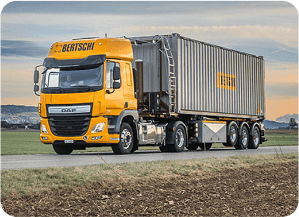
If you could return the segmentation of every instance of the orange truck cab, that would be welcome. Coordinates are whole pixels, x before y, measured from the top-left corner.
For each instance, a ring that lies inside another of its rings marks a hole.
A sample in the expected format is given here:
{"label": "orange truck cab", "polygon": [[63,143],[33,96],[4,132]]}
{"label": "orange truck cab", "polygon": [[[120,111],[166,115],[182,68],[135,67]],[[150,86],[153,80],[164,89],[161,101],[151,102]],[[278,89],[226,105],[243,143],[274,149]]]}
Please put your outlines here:
{"label": "orange truck cab", "polygon": [[[84,149],[87,147],[117,144],[120,140],[120,125],[116,124],[122,122],[123,117],[127,119],[129,124],[134,120],[138,120],[137,105],[137,101],[134,95],[134,83],[131,62],[133,59],[132,47],[130,41],[126,39],[106,38],[91,38],[54,43],[51,48],[48,56],[44,61],[44,70],[42,74],[40,96],[40,102],[38,106],[38,112],[41,117],[40,126],[41,130],[40,139],[44,144],[52,144],[55,151],[59,154],[69,154],[75,149]],[[38,72],[36,68],[35,80],[38,84]],[[36,84],[34,88],[38,88]]]}

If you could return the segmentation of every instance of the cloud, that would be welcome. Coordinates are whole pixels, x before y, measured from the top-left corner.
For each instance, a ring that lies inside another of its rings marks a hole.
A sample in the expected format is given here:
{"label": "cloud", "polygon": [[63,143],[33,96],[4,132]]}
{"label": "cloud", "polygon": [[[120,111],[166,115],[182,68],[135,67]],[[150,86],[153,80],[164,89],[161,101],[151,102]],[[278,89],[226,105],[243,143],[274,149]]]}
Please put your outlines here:
{"label": "cloud", "polygon": [[231,40],[234,39],[251,39],[261,40],[265,39],[272,40],[285,45],[289,47],[298,47],[298,37],[297,28],[278,26],[242,25],[238,26],[235,25],[231,26],[133,26],[126,29],[126,31],[133,33],[142,32],[146,34],[154,32],[182,32],[197,36],[197,38],[202,38],[207,40],[212,38],[227,38]]}
{"label": "cloud", "polygon": [[285,86],[289,86],[289,84],[298,84],[298,62],[289,62],[283,63],[279,62],[273,63],[269,63],[269,65],[266,61],[266,68],[265,73],[266,85],[272,85],[274,86],[284,84]]}
{"label": "cloud", "polygon": [[266,97],[266,98],[274,100],[275,99],[287,99],[285,98],[292,99],[297,99],[298,97],[298,83],[283,83],[285,84],[266,85],[266,91],[265,89]]}
{"label": "cloud", "polygon": [[39,46],[34,42],[30,41],[12,40],[1,40],[1,55],[5,57],[14,56],[36,57],[46,56],[48,54],[49,48],[47,48]]}
{"label": "cloud", "polygon": [[4,7],[2,13],[35,13],[37,12],[42,14],[49,13],[55,14],[60,13],[67,14],[71,13],[90,14],[130,14],[139,14],[143,15],[148,14],[153,14],[180,13],[184,14],[208,13],[211,11],[232,11],[236,12],[236,8],[239,11],[243,9],[261,11],[265,8],[273,10],[279,10],[280,14],[284,12],[284,10],[293,10],[294,14],[294,6],[286,2],[198,2],[194,1],[174,2],[148,2],[144,1],[122,2],[113,1],[109,2],[102,1],[98,2],[78,2],[74,1],[70,2],[57,2],[53,1],[49,2],[38,1],[34,2],[26,2],[18,1],[16,2],[11,2]]}

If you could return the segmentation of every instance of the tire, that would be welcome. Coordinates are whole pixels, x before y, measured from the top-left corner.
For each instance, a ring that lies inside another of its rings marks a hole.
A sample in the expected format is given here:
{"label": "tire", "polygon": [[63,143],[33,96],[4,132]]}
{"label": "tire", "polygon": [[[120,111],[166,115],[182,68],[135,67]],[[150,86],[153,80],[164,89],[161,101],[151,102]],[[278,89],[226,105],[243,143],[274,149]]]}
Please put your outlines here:
{"label": "tire", "polygon": [[259,146],[261,140],[260,137],[261,139],[260,134],[260,130],[258,126],[256,125],[254,125],[252,129],[252,135],[250,137],[250,142],[248,148],[251,149],[257,149]]}
{"label": "tire", "polygon": [[198,143],[193,143],[189,144],[186,148],[189,150],[197,150],[197,149],[199,145]]}
{"label": "tire", "polygon": [[131,127],[128,123],[124,122],[121,124],[120,131],[120,140],[118,144],[116,144],[112,145],[112,149],[115,154],[128,154],[132,151],[134,143],[134,136],[133,131]]}
{"label": "tire", "polygon": [[231,121],[228,126],[227,131],[227,143],[223,143],[224,146],[228,147],[232,147],[236,145],[238,141],[238,138],[239,132],[237,123],[235,121]]}
{"label": "tire", "polygon": [[240,133],[239,135],[238,142],[235,146],[236,149],[241,149],[241,150],[249,148],[248,147],[250,138],[249,131],[246,125],[244,124],[242,125],[241,126]]}
{"label": "tire", "polygon": [[187,138],[186,137],[186,133],[184,127],[182,125],[178,125],[175,130],[174,134],[174,144],[168,144],[167,147],[168,151],[173,152],[182,152],[184,149],[186,145]]}
{"label": "tire", "polygon": [[[206,147],[206,150],[208,150],[212,147],[212,143],[205,143]],[[199,146],[202,150],[205,150],[204,143],[200,143]]]}
{"label": "tire", "polygon": [[74,150],[72,148],[62,145],[58,144],[54,144],[52,145],[55,152],[60,155],[67,155],[72,154],[70,153]]}

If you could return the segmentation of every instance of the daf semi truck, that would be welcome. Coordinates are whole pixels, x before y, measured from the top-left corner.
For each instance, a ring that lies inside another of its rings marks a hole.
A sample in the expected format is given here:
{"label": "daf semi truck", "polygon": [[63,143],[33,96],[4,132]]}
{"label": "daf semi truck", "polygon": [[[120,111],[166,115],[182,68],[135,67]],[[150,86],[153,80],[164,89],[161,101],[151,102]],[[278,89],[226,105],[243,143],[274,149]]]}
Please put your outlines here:
{"label": "daf semi truck", "polygon": [[261,143],[265,141],[263,120],[265,119],[265,70],[263,57],[237,51],[203,42],[174,33],[169,35],[161,35],[137,37],[103,38],[84,38],[58,42],[52,45],[49,52],[42,65],[35,67],[34,76],[34,93],[41,97],[38,106],[38,112],[41,118],[40,125],[40,140],[46,144],[52,144],[56,154],[69,154],[74,150],[83,150],[89,147],[111,146],[114,154],[128,154],[134,152],[141,146],[158,146],[162,152],[181,152],[186,148],[190,150],[202,149],[209,150],[213,143],[221,143],[225,146],[241,149],[257,149]]}

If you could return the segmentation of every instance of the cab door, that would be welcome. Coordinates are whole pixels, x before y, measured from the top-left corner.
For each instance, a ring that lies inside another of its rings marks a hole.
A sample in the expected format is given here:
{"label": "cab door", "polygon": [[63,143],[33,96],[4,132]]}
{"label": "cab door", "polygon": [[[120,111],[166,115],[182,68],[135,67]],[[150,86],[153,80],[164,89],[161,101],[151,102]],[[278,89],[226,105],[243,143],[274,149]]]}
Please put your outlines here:
{"label": "cab door", "polygon": [[136,110],[137,108],[137,101],[135,97],[134,88],[133,72],[132,71],[131,64],[127,63],[123,63],[123,67],[121,68],[125,71],[123,73],[125,78],[122,80],[126,80],[123,82],[124,92],[124,97],[126,100],[128,106],[127,109],[131,109]]}
{"label": "cab door", "polygon": [[[106,61],[105,68],[105,90],[106,88],[105,97],[107,114],[110,115],[118,115],[124,110],[125,106],[124,90],[123,79],[123,75],[121,66],[119,62],[113,61]],[[113,71],[114,67],[119,67],[121,72],[120,75],[121,75],[120,79],[116,81],[116,80],[113,79]],[[114,89],[113,86],[113,82],[119,82],[120,84],[120,88]]]}

